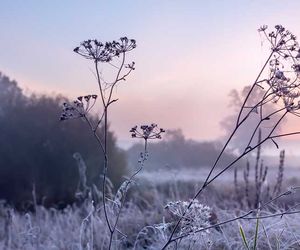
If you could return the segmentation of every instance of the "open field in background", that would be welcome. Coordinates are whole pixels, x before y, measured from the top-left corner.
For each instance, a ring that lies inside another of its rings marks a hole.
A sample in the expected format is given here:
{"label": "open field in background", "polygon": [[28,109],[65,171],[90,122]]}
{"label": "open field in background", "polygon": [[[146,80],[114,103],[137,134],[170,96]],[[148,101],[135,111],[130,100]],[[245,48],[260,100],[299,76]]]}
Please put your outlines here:
{"label": "open field in background", "polygon": [[[197,171],[195,170],[175,170],[171,171],[164,170],[149,172],[142,172],[138,178],[136,188],[142,193],[139,195],[152,194],[156,194],[156,189],[161,197],[163,196],[165,203],[171,200],[187,200],[191,198],[202,185],[206,177],[209,170],[207,169]],[[234,170],[226,172],[218,178],[218,180],[208,187],[203,196],[198,199],[204,202],[202,203],[211,206],[221,207],[225,209],[230,209],[233,207],[239,207],[238,203],[241,198],[246,200],[245,189],[245,183],[243,175],[243,170],[238,170],[238,185],[239,193],[237,198],[236,189],[234,182]],[[295,168],[285,168],[281,192],[285,191],[292,187],[300,186],[300,170]],[[278,171],[277,168],[269,168],[266,181],[262,187],[263,193],[267,190],[268,185],[272,191],[276,183]],[[283,197],[276,202],[279,204],[286,207],[300,202],[300,192],[297,192],[292,195]],[[250,190],[249,192],[252,197],[255,192],[253,168],[251,173],[250,169]]]}
{"label": "open field in background", "polygon": [[[200,183],[204,181],[206,177],[209,172],[209,168],[201,168],[200,170],[194,169],[187,169],[181,168],[183,169],[169,170],[145,171],[140,173],[138,177],[139,179],[148,181],[154,183],[152,184],[170,183],[174,181],[189,182],[196,183]],[[300,184],[300,168],[292,168],[286,167],[284,170],[284,180],[288,182],[294,183],[295,182]],[[221,175],[218,179],[220,183],[214,183],[214,185],[222,185],[224,184],[229,185],[233,185],[233,177],[234,175],[233,170],[230,170]],[[269,183],[271,183],[276,180],[278,169],[277,167],[268,167],[268,177],[267,179]],[[238,171],[239,179],[242,180],[243,178],[243,168],[239,168]],[[216,169],[214,173],[218,173],[221,169]],[[249,177],[253,179],[253,175]]]}

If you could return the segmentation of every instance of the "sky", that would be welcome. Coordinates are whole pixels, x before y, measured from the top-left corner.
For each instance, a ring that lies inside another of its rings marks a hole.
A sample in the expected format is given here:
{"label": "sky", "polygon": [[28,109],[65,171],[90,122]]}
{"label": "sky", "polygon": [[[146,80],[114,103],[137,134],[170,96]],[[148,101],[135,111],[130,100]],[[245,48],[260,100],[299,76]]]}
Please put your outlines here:
{"label": "sky", "polygon": [[[268,48],[262,42],[257,30],[263,23],[271,26],[282,24],[298,36],[300,35],[300,1],[230,0],[197,1],[187,0],[127,0],[105,1],[53,0],[49,1],[31,0],[1,0],[0,5],[1,54],[0,59],[0,71],[18,81],[27,93],[36,92],[50,95],[63,94],[73,99],[78,96],[97,92],[97,86],[93,74],[93,65],[71,51],[83,40],[96,38],[102,41],[109,41],[124,36],[136,39],[138,48],[130,53],[130,58],[136,62],[136,70],[122,83],[118,86],[115,96],[120,99],[112,108],[110,122],[121,146],[127,146],[131,140],[128,131],[134,125],[154,122],[167,129],[181,128],[187,138],[198,140],[214,140],[225,134],[219,123],[232,111],[228,108],[229,99],[228,95],[232,89],[241,89],[245,86],[252,83],[264,61]],[[291,153],[297,152],[299,138],[289,140]],[[297,125],[296,120],[286,124],[286,130],[294,130]]]}

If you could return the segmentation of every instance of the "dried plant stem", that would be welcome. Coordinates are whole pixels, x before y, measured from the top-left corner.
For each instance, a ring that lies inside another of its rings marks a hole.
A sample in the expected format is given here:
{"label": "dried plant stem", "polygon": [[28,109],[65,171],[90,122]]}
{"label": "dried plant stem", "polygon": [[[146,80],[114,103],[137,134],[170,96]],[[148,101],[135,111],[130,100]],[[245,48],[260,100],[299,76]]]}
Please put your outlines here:
{"label": "dried plant stem", "polygon": [[[147,159],[147,157],[144,157],[143,158],[140,163],[140,167],[135,171],[127,181],[126,183],[124,196],[123,196],[121,200],[121,204],[117,213],[116,219],[115,222],[112,227],[112,228],[113,233],[116,229],[120,216],[122,209],[124,205],[126,199],[127,193],[128,188],[131,183],[136,176],[137,175],[141,172],[144,166],[144,164]],[[144,153],[143,151],[144,156],[146,156],[147,152],[147,139],[145,139],[144,142]],[[113,234],[111,234],[110,240],[110,244],[109,244],[111,247],[112,238]]]}
{"label": "dried plant stem", "polygon": [[[245,151],[238,157],[228,165],[222,170],[213,177],[210,179],[205,181],[202,187],[198,191],[191,201],[188,207],[184,212],[182,216],[180,217],[172,231],[170,236],[167,242],[163,247],[162,249],[166,249],[167,246],[173,241],[173,237],[177,228],[184,217],[186,213],[191,206],[195,200],[203,190],[221,175],[225,172],[233,165],[242,158],[250,152],[257,148],[265,142],[270,139],[272,134],[277,127],[288,112],[287,110],[279,119],[271,130],[268,136],[249,149],[248,151]],[[276,199],[277,199],[283,195],[280,195],[280,196],[273,199],[272,202]],[[255,210],[251,210],[251,213],[248,214],[243,217],[245,217],[253,212]],[[237,219],[234,219],[227,222],[227,223],[235,220]],[[270,203],[269,201],[266,205]],[[226,223],[221,223],[224,224]]]}
{"label": "dried plant stem", "polygon": [[[60,119],[65,120],[76,118],[83,118],[87,123],[96,140],[97,141],[104,156],[103,170],[102,195],[102,202],[105,221],[110,233],[109,249],[111,249],[112,239],[115,231],[118,231],[117,226],[119,215],[113,225],[107,213],[106,194],[106,190],[108,179],[109,159],[108,144],[109,134],[108,127],[109,109],[110,105],[119,99],[112,99],[114,90],[118,82],[125,81],[127,76],[134,70],[134,62],[125,65],[126,53],[136,48],[136,41],[133,39],[129,39],[126,37],[121,37],[118,41],[106,42],[104,43],[95,39],[89,39],[82,42],[73,51],[84,58],[93,61],[95,69],[94,75],[96,78],[99,89],[103,111],[99,118],[94,126],[91,121],[87,116],[88,112],[94,107],[98,95],[79,96],[73,103],[64,103],[63,112]],[[99,67],[104,64],[108,64],[116,69],[115,76],[112,83],[108,83],[101,74]],[[101,136],[99,136],[98,130],[101,129]],[[122,58],[120,63],[118,59],[116,58]],[[118,61],[117,65],[113,63]],[[124,72],[124,68],[128,69]]]}
{"label": "dried plant stem", "polygon": [[[269,56],[262,67],[250,89],[247,94],[241,106],[237,119],[235,127],[221,150],[205,180],[201,188],[197,191],[186,210],[184,212],[175,225],[168,240],[162,249],[164,249],[168,246],[186,213],[191,206],[195,200],[203,191],[207,186],[215,180],[226,171],[235,163],[243,157],[268,140],[271,140],[277,146],[273,136],[280,137],[272,134],[289,111],[293,112],[293,108],[297,108],[297,106],[294,106],[293,97],[285,96],[287,92],[277,93],[282,89],[279,87],[277,87],[277,79],[283,79],[283,73],[281,72],[271,71],[273,76],[268,80],[261,80],[267,82],[271,87],[267,90],[261,100],[248,111],[242,119],[243,112],[247,107],[246,105],[253,91],[256,86],[264,88],[257,83],[260,82],[260,78],[269,62],[270,62],[272,57],[276,52],[279,56],[283,56],[280,53],[281,45],[286,42],[284,39],[285,35],[282,35],[277,42],[277,35],[285,30],[279,31],[282,27],[277,25],[277,30],[278,30],[275,41],[275,46],[272,42],[272,47],[271,52]],[[248,118],[252,112],[257,110],[257,108],[260,108],[260,120],[254,129],[247,146],[242,154],[239,156],[222,170],[213,177],[211,179],[211,176],[219,161],[228,146],[228,145],[240,127]],[[283,115],[279,118],[273,127],[268,135],[254,146],[250,146],[254,136],[259,128],[263,121],[268,120],[273,116],[284,110],[286,110]],[[264,117],[262,111],[263,105],[267,103],[278,96],[281,97],[283,94],[285,98],[284,100],[284,108],[279,109],[271,113]],[[275,80],[274,76],[277,72],[279,75]],[[256,179],[257,189],[260,188],[257,181]],[[270,95],[273,98],[268,99]]]}
{"label": "dried plant stem", "polygon": [[252,92],[259,81],[259,79],[261,76],[263,72],[268,64],[274,53],[274,51],[272,51],[267,59],[264,64],[256,78],[253,85],[252,84],[251,88],[248,93],[243,103],[239,112],[237,120],[236,127],[238,127],[243,110]]}
{"label": "dried plant stem", "polygon": [[[100,95],[103,108],[103,112],[94,128],[92,124],[89,119],[85,115],[84,117],[88,124],[93,134],[101,148],[101,150],[104,156],[103,178],[102,185],[102,189],[103,193],[102,198],[102,202],[105,220],[109,230],[110,234],[109,249],[111,249],[111,247],[113,236],[117,228],[119,213],[113,226],[108,216],[107,209],[106,198],[106,194],[107,176],[109,164],[108,153],[108,120],[109,106],[114,102],[118,100],[112,100],[112,96],[114,88],[119,81],[124,80],[126,76],[127,76],[131,73],[132,69],[129,69],[127,73],[120,78],[120,75],[125,64],[125,54],[123,51],[122,56],[122,60],[121,64],[118,69],[115,80],[111,85],[109,95],[106,100],[104,94],[105,90],[103,87],[103,83],[100,77],[99,67],[97,61],[95,61],[95,68]],[[104,140],[102,140],[97,133],[99,127],[103,120]]]}
{"label": "dried plant stem", "polygon": [[[231,163],[224,169],[210,180],[209,180],[220,159],[228,146],[228,145],[239,128],[246,120],[247,118],[250,114],[258,105],[264,101],[264,99],[253,107],[252,108],[241,121],[241,116],[247,102],[253,90],[257,84],[258,81],[269,62],[274,52],[272,51],[256,78],[256,79],[248,93],[240,109],[238,116],[236,125],[226,142],[220,152],[208,174],[202,186],[197,192],[191,200],[189,205],[185,211],[184,212],[181,218],[179,218],[173,229],[171,234],[168,240],[162,249],[166,249],[180,224],[186,213],[191,206],[195,200],[203,191],[207,186],[222,174],[228,169],[235,163],[243,157],[254,149],[254,148],[250,149],[250,150],[243,153],[235,160]],[[269,136],[272,134],[275,128],[271,131],[271,132]],[[265,141],[270,138],[267,138],[261,143],[265,142]],[[280,120],[276,126],[278,125],[281,120],[280,118]],[[256,146],[256,147],[260,145],[260,144]],[[266,98],[268,97],[263,97]]]}

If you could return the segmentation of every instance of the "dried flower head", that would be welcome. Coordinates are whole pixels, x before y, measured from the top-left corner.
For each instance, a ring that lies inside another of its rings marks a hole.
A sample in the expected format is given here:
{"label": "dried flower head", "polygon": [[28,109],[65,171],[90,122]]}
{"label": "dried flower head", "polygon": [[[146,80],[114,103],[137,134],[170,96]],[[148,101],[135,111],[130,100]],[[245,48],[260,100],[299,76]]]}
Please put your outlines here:
{"label": "dried flower head", "polygon": [[299,80],[300,72],[300,48],[295,35],[294,35],[289,31],[285,29],[282,25],[276,25],[274,30],[268,33],[267,32],[268,27],[265,25],[258,30],[264,33],[267,40],[269,41],[273,55],[269,63],[270,71],[269,78],[267,82],[270,89],[268,94],[270,95],[273,101],[277,103],[279,100],[283,104],[287,111],[296,115],[300,115],[297,111],[299,110],[300,94],[300,78]]}
{"label": "dried flower head", "polygon": [[151,139],[162,139],[161,134],[165,132],[165,130],[161,128],[158,128],[157,124],[153,123],[150,125],[141,125],[139,130],[137,126],[132,127],[130,131],[128,132],[133,133],[130,135],[134,138],[142,138],[146,140]]}
{"label": "dried flower head", "polygon": [[267,30],[268,26],[267,25],[263,25],[257,30],[260,32],[265,32],[263,31]]}
{"label": "dried flower head", "polygon": [[267,33],[268,27],[267,25],[263,25],[257,30],[260,32],[264,33],[266,38],[270,42],[272,50],[279,53],[280,55],[289,57],[290,55],[291,57],[290,52],[297,52],[297,47],[298,49],[299,45],[296,39],[296,36],[291,33],[291,32],[287,30],[281,25],[275,25],[275,26],[274,30]]}
{"label": "dried flower head", "polygon": [[90,59],[99,62],[110,62],[115,55],[116,55],[113,45],[109,42],[103,43],[97,40],[86,40],[81,43],[80,46],[75,48],[73,52],[77,53],[87,59]]}
{"label": "dried flower head", "polygon": [[131,70],[135,70],[135,62],[133,62],[124,66],[126,67],[124,68],[127,68]]}
{"label": "dried flower head", "polygon": [[113,44],[114,47],[117,54],[124,53],[132,50],[136,48],[136,41],[133,39],[129,39],[126,37],[121,37],[119,41],[119,42],[114,41]]}
{"label": "dried flower head", "polygon": [[91,39],[84,41],[79,46],[74,49],[74,52],[82,56],[87,59],[93,60],[96,62],[104,62],[104,63],[112,61],[113,58],[120,55],[121,53],[125,53],[132,50],[137,47],[136,46],[136,41],[133,39],[129,39],[126,37],[122,37],[118,40],[120,41],[104,42],[104,43],[95,39],[91,40]]}
{"label": "dried flower head", "polygon": [[72,103],[66,103],[68,102],[63,103],[63,111],[60,118],[61,121],[65,120],[78,118],[83,117],[92,109],[95,104],[97,97],[97,95],[88,95],[84,96],[80,96]]}

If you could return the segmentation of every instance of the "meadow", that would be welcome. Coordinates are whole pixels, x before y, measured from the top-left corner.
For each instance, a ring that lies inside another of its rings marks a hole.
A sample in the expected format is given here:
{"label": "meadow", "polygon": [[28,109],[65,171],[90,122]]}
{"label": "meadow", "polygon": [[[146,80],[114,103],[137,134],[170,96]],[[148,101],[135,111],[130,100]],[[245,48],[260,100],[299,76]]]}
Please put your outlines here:
{"label": "meadow", "polygon": [[[116,88],[135,72],[135,61],[127,62],[128,56],[137,48],[137,40],[125,37],[109,42],[87,39],[72,50],[82,59],[92,64],[98,92],[80,96],[72,100],[61,97],[54,100],[46,97],[24,97],[17,84],[6,81],[7,91],[17,94],[16,102],[21,101],[23,111],[35,110],[36,114],[45,113],[43,107],[47,105],[52,108],[61,103],[60,121],[63,127],[55,141],[47,140],[32,160],[51,165],[48,152],[57,154],[56,160],[61,160],[59,166],[63,168],[57,175],[48,165],[44,170],[33,168],[23,170],[27,178],[23,185],[17,178],[11,186],[15,193],[3,192],[12,200],[2,201],[0,209],[0,248],[6,249],[194,249],[300,249],[299,203],[300,199],[299,169],[285,166],[285,150],[280,150],[277,165],[267,166],[261,154],[263,146],[268,143],[279,151],[280,138],[300,135],[300,131],[282,132],[281,125],[288,116],[300,117],[300,49],[296,36],[281,25],[277,25],[271,30],[266,24],[258,30],[267,44],[269,53],[253,83],[243,89],[241,93],[233,92],[236,116],[226,121],[226,126],[230,127],[225,141],[221,143],[200,143],[180,137],[180,133],[174,133],[176,140],[169,142],[161,141],[169,132],[155,123],[136,125],[128,129],[133,140],[140,142],[127,151],[127,158],[134,158],[131,152],[136,152],[136,162],[126,169],[126,153],[116,146],[116,139],[109,129],[111,107],[120,103],[115,94]],[[68,135],[79,144],[83,153],[63,148],[66,158],[60,158],[58,147],[67,142]],[[171,155],[173,160],[163,168],[152,162],[150,158],[161,159],[162,155]],[[35,134],[46,127],[46,134],[53,128],[36,122]],[[77,163],[77,175],[68,165],[71,160]],[[90,158],[87,165],[84,157],[92,152],[98,157]],[[3,176],[8,176],[15,169],[5,168]],[[3,119],[3,123],[9,130],[12,123]],[[45,183],[49,184],[50,177],[55,181],[45,190]],[[209,158],[199,157],[198,149]],[[0,183],[10,191],[4,180]],[[12,106],[8,97],[7,110]],[[19,157],[27,156],[25,149]],[[23,207],[25,199],[30,205]],[[84,131],[90,136],[83,138]],[[31,159],[27,166],[33,167]],[[33,129],[31,122],[26,125]],[[18,196],[26,191],[26,196]],[[26,135],[23,141],[29,141]],[[28,194],[30,183],[32,190]],[[71,129],[73,123],[76,129]]]}
{"label": "meadow", "polygon": [[[19,212],[2,203],[0,212],[0,249],[107,249],[110,235],[105,223],[101,206],[95,204],[90,197],[79,205],[70,205],[63,209],[47,208],[37,205],[34,212]],[[113,241],[112,249],[158,249],[162,248],[170,234],[169,224],[174,222],[178,217],[168,210],[167,205],[172,202],[189,200],[191,194],[195,192],[201,183],[193,177],[187,176],[181,180],[182,174],[175,176],[170,173],[168,179],[161,179],[157,176],[163,176],[167,173],[144,173],[136,182],[120,215],[118,227],[119,233]],[[259,220],[258,237],[255,237],[257,220],[255,216],[250,219],[237,220],[233,222],[208,229],[200,233],[192,234],[178,242],[177,246],[171,246],[167,249],[247,249],[240,233],[240,227],[242,227],[250,249],[253,249],[255,239],[257,249],[300,249],[299,233],[300,229],[299,221],[300,217],[299,213],[293,214],[297,209],[297,204],[300,200],[300,192],[285,196],[260,213],[260,216],[273,216]],[[234,189],[233,172],[230,172],[231,178],[226,177],[217,184],[210,187],[197,202],[198,210],[193,216],[198,216],[202,227],[208,227],[217,223],[234,218],[250,210],[247,206],[242,207],[238,201]],[[299,181],[287,176],[284,180],[283,190],[287,190],[290,185],[297,185]],[[291,214],[281,216],[282,211],[286,211],[286,207],[290,208]],[[210,214],[206,217],[200,214],[207,212],[203,206],[207,206]],[[273,214],[280,214],[274,218]],[[114,216],[113,211],[109,216]]]}

